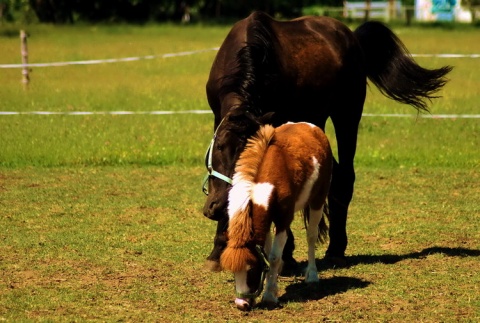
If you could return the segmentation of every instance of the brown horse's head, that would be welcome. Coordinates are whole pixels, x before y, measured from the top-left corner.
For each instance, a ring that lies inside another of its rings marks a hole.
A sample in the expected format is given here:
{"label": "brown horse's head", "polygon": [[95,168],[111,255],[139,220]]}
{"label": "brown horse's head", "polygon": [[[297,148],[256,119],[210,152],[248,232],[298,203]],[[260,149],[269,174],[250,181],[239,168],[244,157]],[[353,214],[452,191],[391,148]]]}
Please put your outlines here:
{"label": "brown horse's head", "polygon": [[223,119],[217,128],[206,155],[206,165],[208,172],[208,176],[204,185],[204,192],[208,195],[203,210],[204,215],[210,219],[217,220],[227,216],[227,210],[228,192],[231,185],[231,179],[234,172],[235,164],[244,148],[249,137],[256,133],[262,123],[266,120],[271,117],[270,113],[262,117],[257,117],[246,109],[239,107],[230,111]]}

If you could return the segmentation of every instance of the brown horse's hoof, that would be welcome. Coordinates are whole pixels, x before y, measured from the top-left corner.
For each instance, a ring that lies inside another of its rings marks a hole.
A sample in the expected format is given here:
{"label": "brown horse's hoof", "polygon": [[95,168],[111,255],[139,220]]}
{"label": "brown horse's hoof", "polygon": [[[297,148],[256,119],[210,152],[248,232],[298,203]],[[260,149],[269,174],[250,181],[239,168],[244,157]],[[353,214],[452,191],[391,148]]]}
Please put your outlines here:
{"label": "brown horse's hoof", "polygon": [[217,261],[210,260],[206,260],[204,267],[209,271],[214,272],[218,272],[222,271],[222,269],[220,263]]}
{"label": "brown horse's hoof", "polygon": [[298,263],[294,258],[290,258],[290,259],[285,260],[282,262],[282,266],[280,272],[280,276],[288,277],[295,276],[299,275],[300,271],[300,267]]}
{"label": "brown horse's hoof", "polygon": [[324,258],[324,259],[331,267],[336,268],[343,268],[348,267],[348,263],[346,257],[330,256],[326,255]]}

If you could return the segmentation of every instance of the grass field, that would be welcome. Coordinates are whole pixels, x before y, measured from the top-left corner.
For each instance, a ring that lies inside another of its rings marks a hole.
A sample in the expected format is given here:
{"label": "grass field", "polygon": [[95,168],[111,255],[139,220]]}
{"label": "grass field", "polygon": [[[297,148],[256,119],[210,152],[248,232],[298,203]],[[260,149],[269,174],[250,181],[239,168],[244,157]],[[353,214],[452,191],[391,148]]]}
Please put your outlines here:
{"label": "grass field", "polygon": [[[280,292],[283,308],[271,311],[257,309],[247,314],[237,311],[233,303],[233,276],[228,273],[209,273],[202,268],[211,247],[216,224],[204,218],[201,211],[204,199],[201,189],[203,155],[212,133],[212,115],[179,114],[175,115],[0,115],[0,321],[188,321],[311,322],[322,321],[359,322],[475,322],[480,320],[480,119],[439,119],[366,117],[362,119],[356,160],[357,182],[349,219],[349,268],[330,268],[322,261],[324,246],[318,248],[320,284],[309,289],[299,277],[281,278]],[[23,90],[19,69],[0,69],[0,111],[135,111],[208,109],[204,87],[215,52],[207,52],[191,56],[102,65],[32,68],[30,88]],[[229,28],[220,26],[29,26],[30,59],[32,63],[154,55],[219,46]],[[427,67],[454,65],[450,82],[440,94],[444,97],[433,102],[431,109],[434,114],[479,114],[480,94],[479,59],[418,58],[418,62]],[[471,28],[394,28],[412,53],[480,53],[480,30]],[[0,64],[20,63],[18,32],[17,26],[0,26]],[[365,106],[365,113],[414,113],[413,109],[386,100],[372,85]],[[306,261],[303,224],[298,218],[293,227],[297,240],[296,259]]]}

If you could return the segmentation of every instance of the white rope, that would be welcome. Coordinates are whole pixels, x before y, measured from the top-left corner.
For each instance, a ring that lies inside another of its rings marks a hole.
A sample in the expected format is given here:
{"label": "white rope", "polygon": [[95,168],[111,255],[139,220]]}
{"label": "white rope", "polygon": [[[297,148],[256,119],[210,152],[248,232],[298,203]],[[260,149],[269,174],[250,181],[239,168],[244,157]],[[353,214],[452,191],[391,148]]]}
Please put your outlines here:
{"label": "white rope", "polygon": [[427,57],[446,58],[480,58],[480,54],[412,54],[413,57]]}
{"label": "white rope", "polygon": [[[0,115],[6,116],[7,115],[69,115],[73,116],[77,115],[163,115],[186,114],[208,114],[212,113],[211,110],[190,110],[178,111],[158,110],[156,111],[0,111]],[[364,113],[362,117],[376,117],[399,118],[414,118],[437,119],[476,119],[480,118],[480,114],[378,114]]]}
{"label": "white rope", "polygon": [[162,115],[185,114],[207,114],[212,113],[211,110],[186,110],[182,111],[0,111],[0,115]]}
{"label": "white rope", "polygon": [[[111,63],[125,62],[129,62],[143,60],[149,60],[159,58],[168,58],[191,55],[211,51],[218,51],[219,47],[212,48],[174,53],[170,53],[159,55],[152,55],[132,57],[117,58],[74,61],[43,63],[15,64],[0,64],[0,68],[13,68],[36,67],[57,67],[73,65],[87,65]],[[412,54],[413,57],[426,57],[449,58],[480,58],[480,54]]]}
{"label": "white rope", "polygon": [[361,117],[382,117],[405,118],[415,118],[436,119],[475,119],[480,118],[480,114],[373,114],[365,113],[361,115],[363,116]]}
{"label": "white rope", "polygon": [[0,68],[13,68],[36,67],[56,67],[72,65],[88,65],[110,63],[125,62],[129,62],[143,60],[149,60],[159,58],[170,58],[175,57],[186,56],[211,51],[217,51],[218,47],[214,48],[204,49],[201,50],[187,51],[175,53],[170,53],[159,55],[152,55],[133,57],[116,58],[108,59],[85,60],[79,61],[70,61],[62,62],[42,63],[18,64],[0,64]]}

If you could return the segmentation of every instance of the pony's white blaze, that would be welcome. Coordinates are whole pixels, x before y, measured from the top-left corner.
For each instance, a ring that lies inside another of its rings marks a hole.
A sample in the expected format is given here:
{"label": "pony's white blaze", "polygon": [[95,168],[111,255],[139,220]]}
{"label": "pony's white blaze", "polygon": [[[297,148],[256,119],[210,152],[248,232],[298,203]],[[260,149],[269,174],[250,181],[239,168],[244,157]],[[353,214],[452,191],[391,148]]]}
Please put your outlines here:
{"label": "pony's white blaze", "polygon": [[249,289],[247,283],[247,271],[242,271],[234,273],[236,290],[239,293],[248,293],[249,291]]}
{"label": "pony's white blaze", "polygon": [[267,183],[258,183],[253,186],[251,197],[252,198],[252,202],[258,205],[263,206],[265,209],[269,209],[268,208],[270,197],[274,188],[273,184]]}
{"label": "pony's white blaze", "polygon": [[231,219],[239,212],[243,211],[247,206],[250,200],[250,193],[252,185],[250,181],[244,179],[243,175],[240,173],[236,173],[233,178],[233,182],[232,187],[229,193],[228,202],[228,211],[229,219]]}
{"label": "pony's white blaze", "polygon": [[[235,282],[235,287],[237,292],[240,293],[248,293],[249,289],[247,283],[247,271],[239,271],[241,272],[237,272],[234,274]],[[238,308],[243,309],[246,307],[250,306],[248,300],[241,298],[236,297],[238,298],[235,299],[235,303]]]}
{"label": "pony's white blaze", "polygon": [[300,210],[303,209],[307,202],[310,196],[311,191],[313,187],[319,176],[319,171],[320,165],[317,159],[313,156],[312,159],[313,168],[313,172],[305,183],[299,196],[295,204],[295,212]]}

